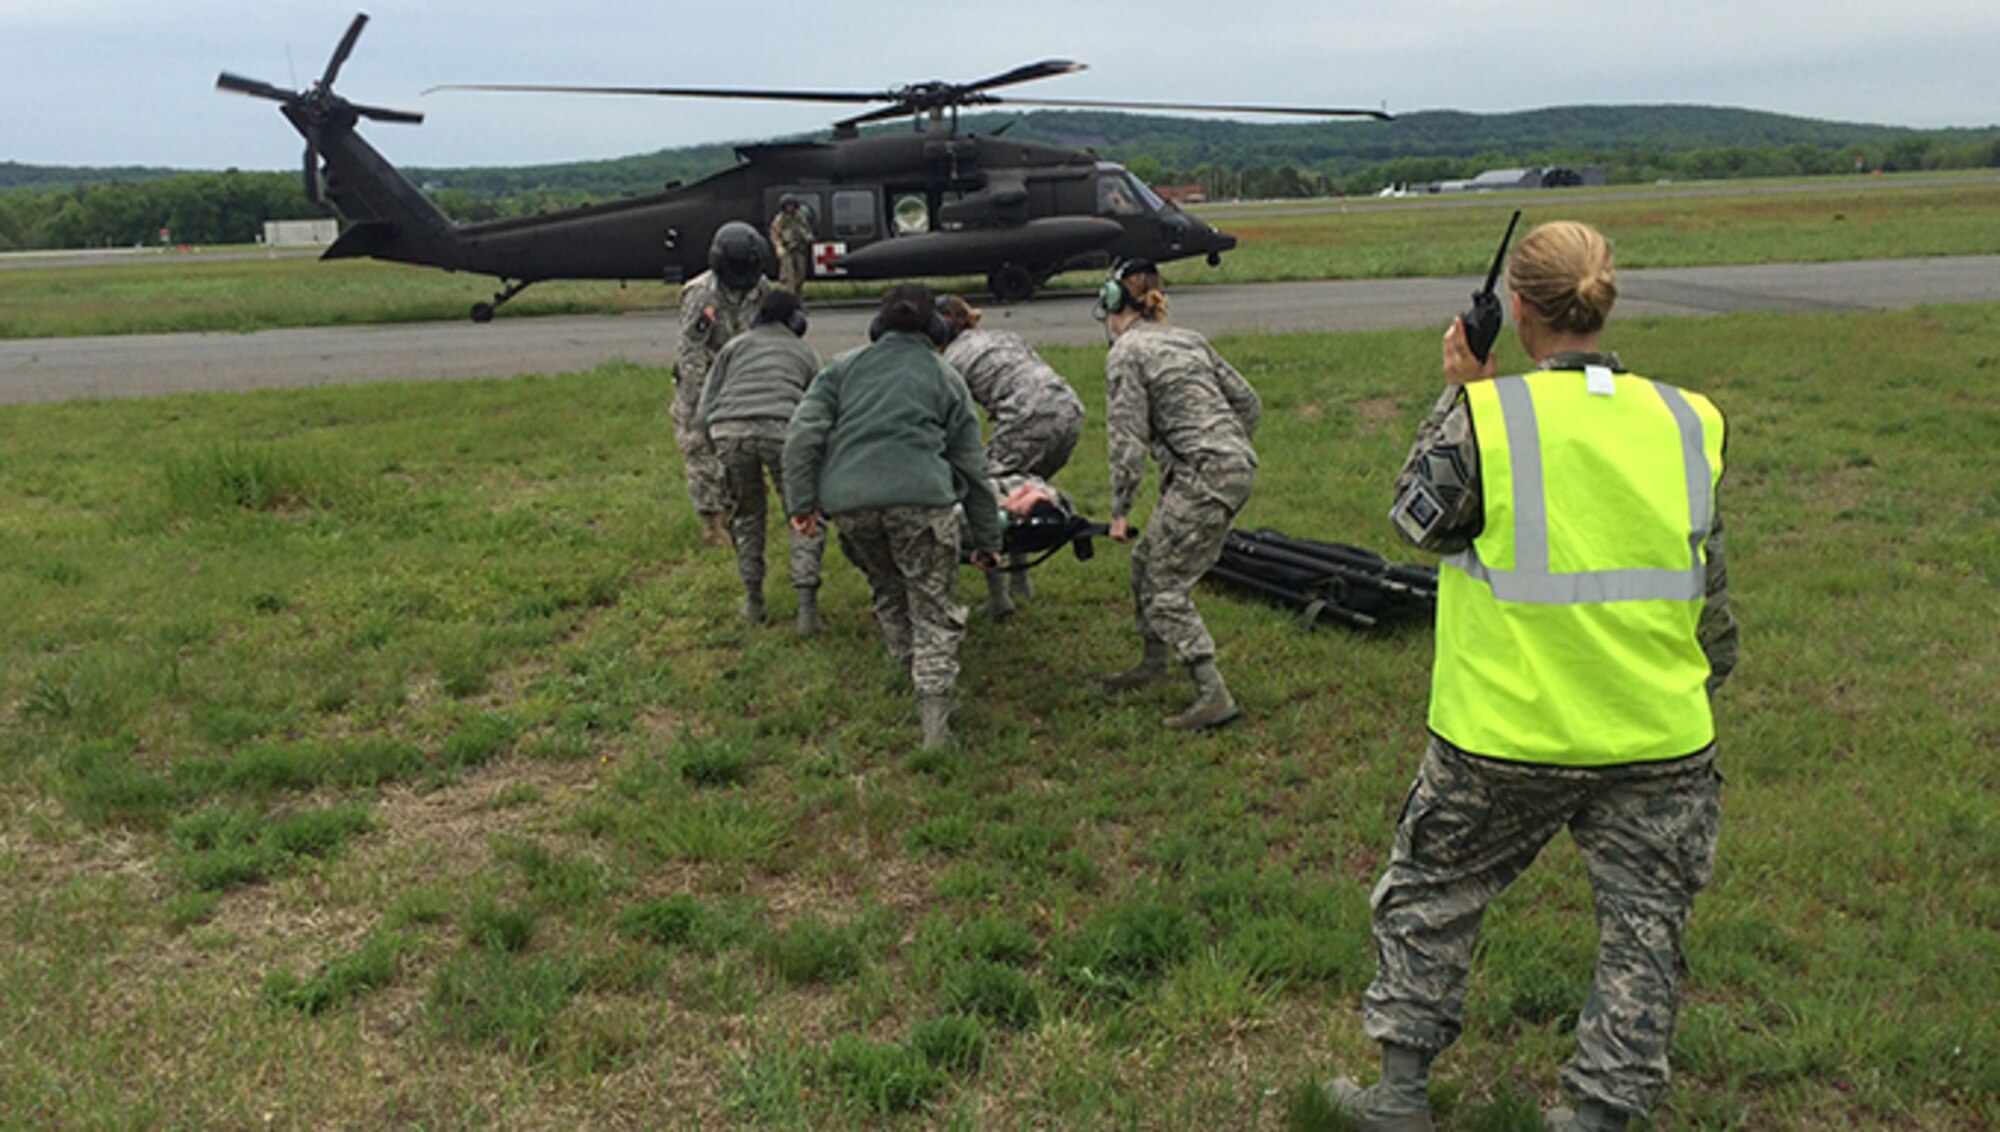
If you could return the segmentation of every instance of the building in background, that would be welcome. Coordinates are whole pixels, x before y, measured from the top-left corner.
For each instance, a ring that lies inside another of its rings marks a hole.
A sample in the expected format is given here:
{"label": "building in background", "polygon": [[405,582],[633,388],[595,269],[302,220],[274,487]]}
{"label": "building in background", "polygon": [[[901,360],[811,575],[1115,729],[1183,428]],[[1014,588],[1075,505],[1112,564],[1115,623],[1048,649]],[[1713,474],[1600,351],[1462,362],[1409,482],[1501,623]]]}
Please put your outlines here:
{"label": "building in background", "polygon": [[307,220],[277,220],[264,222],[263,242],[266,247],[326,246],[332,243],[338,236],[338,221],[332,218]]}

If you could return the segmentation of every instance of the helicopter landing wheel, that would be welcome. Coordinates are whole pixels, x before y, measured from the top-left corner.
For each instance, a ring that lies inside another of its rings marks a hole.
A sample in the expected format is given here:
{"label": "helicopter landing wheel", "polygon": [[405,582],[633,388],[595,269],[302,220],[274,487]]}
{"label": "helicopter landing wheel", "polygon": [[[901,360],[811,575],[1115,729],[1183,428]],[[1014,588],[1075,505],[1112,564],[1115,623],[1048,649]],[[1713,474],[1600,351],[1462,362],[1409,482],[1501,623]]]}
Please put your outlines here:
{"label": "helicopter landing wheel", "polygon": [[1009,304],[1024,301],[1032,295],[1036,287],[1035,276],[1026,268],[1016,263],[1008,263],[990,272],[987,280],[989,289],[998,303]]}
{"label": "helicopter landing wheel", "polygon": [[470,311],[470,317],[477,325],[491,322],[498,308],[537,280],[525,279],[519,281],[508,283],[503,280],[504,288],[495,294],[490,302],[483,301],[473,304]]}

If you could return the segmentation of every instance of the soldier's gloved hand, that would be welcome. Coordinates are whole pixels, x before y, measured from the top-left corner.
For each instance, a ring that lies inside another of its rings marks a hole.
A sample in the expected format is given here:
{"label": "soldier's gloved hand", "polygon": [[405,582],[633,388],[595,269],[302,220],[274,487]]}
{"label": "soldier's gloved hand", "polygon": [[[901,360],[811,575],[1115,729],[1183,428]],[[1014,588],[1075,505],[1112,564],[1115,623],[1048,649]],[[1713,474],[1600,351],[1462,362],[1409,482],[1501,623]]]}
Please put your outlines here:
{"label": "soldier's gloved hand", "polygon": [[996,552],[989,550],[974,550],[971,555],[971,562],[984,573],[991,574],[999,570],[1001,566],[999,556]]}

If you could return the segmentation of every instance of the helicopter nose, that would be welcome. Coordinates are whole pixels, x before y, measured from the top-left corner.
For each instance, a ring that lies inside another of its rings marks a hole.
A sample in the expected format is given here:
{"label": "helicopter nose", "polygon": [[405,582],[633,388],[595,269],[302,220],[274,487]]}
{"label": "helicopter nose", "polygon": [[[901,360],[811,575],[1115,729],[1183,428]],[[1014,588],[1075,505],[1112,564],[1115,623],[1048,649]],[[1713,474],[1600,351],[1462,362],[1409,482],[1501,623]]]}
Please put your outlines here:
{"label": "helicopter nose", "polygon": [[1231,250],[1237,246],[1238,240],[1234,235],[1220,230],[1201,220],[1190,218],[1192,233],[1191,243],[1200,250],[1215,253]]}

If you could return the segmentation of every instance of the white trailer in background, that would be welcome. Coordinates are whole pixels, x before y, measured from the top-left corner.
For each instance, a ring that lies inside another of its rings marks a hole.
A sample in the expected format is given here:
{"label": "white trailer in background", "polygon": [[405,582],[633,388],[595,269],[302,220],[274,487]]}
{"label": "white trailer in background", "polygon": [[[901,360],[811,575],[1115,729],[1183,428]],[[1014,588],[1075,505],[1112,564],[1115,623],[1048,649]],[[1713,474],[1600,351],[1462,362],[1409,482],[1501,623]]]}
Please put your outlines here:
{"label": "white trailer in background", "polygon": [[338,236],[338,221],[332,218],[307,220],[289,220],[267,221],[264,226],[263,243],[268,247],[325,246],[331,244]]}

